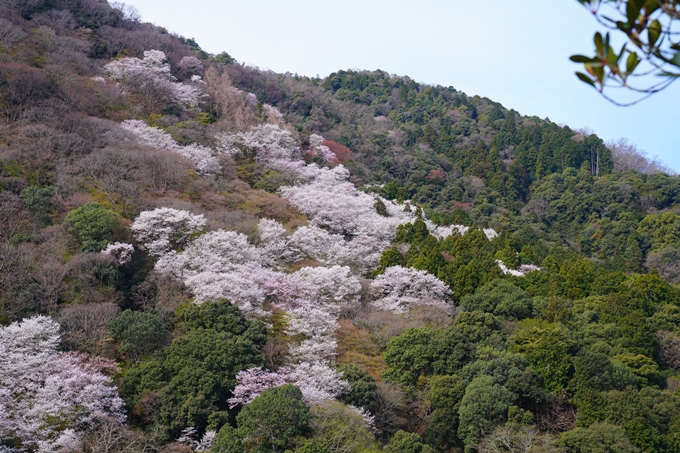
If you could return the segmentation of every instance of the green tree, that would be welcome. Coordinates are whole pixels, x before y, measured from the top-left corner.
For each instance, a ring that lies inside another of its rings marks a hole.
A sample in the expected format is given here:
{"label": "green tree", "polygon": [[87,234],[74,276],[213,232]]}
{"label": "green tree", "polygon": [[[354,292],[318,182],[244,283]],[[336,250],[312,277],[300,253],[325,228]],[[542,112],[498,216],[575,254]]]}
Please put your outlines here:
{"label": "green tree", "polygon": [[459,415],[460,419],[458,432],[465,445],[465,452],[473,452],[475,443],[486,433],[492,432],[495,427],[505,422],[507,418],[507,410],[514,403],[516,396],[504,387],[494,383],[494,379],[490,376],[481,376],[474,379],[467,388],[460,404]]}
{"label": "green tree", "polygon": [[118,215],[104,208],[96,202],[90,202],[81,207],[71,211],[66,215],[65,222],[69,231],[77,237],[82,247],[82,251],[87,252],[98,252],[105,248],[107,244],[111,241],[115,232],[118,227]]}
{"label": "green tree", "polygon": [[468,311],[479,310],[506,318],[517,319],[522,319],[530,316],[532,312],[532,298],[527,292],[517,287],[505,279],[498,279],[488,283],[481,287],[473,294],[462,297],[460,304]]}
{"label": "green tree", "polygon": [[210,453],[242,453],[245,451],[242,444],[242,440],[235,429],[231,425],[227,423],[219,430],[210,449]]}
{"label": "green tree", "polygon": [[467,337],[473,342],[478,342],[490,336],[493,332],[501,330],[501,326],[497,319],[492,314],[479,311],[466,311],[459,314],[454,321],[454,325],[458,327],[463,333]]}
{"label": "green tree", "polygon": [[564,449],[569,453],[636,453],[640,451],[637,447],[633,446],[628,438],[624,429],[619,426],[606,423],[596,423],[587,428],[576,428],[561,434],[556,444]]}
{"label": "green tree", "polygon": [[236,418],[238,435],[243,440],[243,444],[246,451],[283,451],[294,448],[297,437],[307,432],[309,427],[310,415],[309,410],[302,401],[302,394],[297,387],[287,384],[282,386],[268,389],[243,408]]}
{"label": "green tree", "polygon": [[228,410],[227,401],[237,383],[236,375],[239,371],[264,365],[258,346],[246,333],[251,331],[249,324],[236,309],[230,315],[236,318],[233,323],[222,323],[222,331],[201,327],[191,330],[185,335],[174,339],[171,344],[158,353],[128,371],[124,376],[122,394],[131,408],[131,421],[144,425],[155,420],[167,429],[176,438],[183,429],[190,425],[203,432],[211,420],[223,419],[224,411]]}
{"label": "green tree", "polygon": [[130,310],[125,310],[116,318],[108,324],[108,329],[114,340],[120,342],[119,350],[133,363],[143,356],[151,353],[164,345],[168,332],[156,315],[146,312],[134,312]]}
{"label": "green tree", "polygon": [[389,453],[434,453],[434,450],[428,445],[424,443],[418,434],[406,432],[402,430],[398,430],[395,434],[385,449]]}
{"label": "green tree", "polygon": [[50,215],[54,210],[53,198],[55,194],[53,188],[45,187],[29,186],[21,191],[20,195],[23,200],[26,207],[27,211],[33,215],[34,220],[38,227],[45,227],[51,223]]}
{"label": "green tree", "polygon": [[187,307],[179,316],[179,320],[183,322],[183,328],[187,331],[202,329],[209,329],[221,332],[228,332],[236,336],[240,336],[251,341],[255,344],[261,346],[266,342],[266,326],[261,322],[256,320],[252,321],[246,320],[240,312],[237,306],[224,299],[216,301],[207,301],[201,304],[193,304]]}
{"label": "green tree", "polygon": [[565,388],[572,365],[569,353],[571,342],[566,336],[565,329],[559,325],[537,322],[532,320],[532,322],[524,322],[522,329],[513,335],[510,340],[514,351],[525,355],[537,373],[544,383],[546,390],[553,392],[561,392]]}
{"label": "green tree", "polygon": [[343,364],[338,366],[337,370],[341,373],[343,378],[350,384],[350,390],[342,395],[340,399],[347,404],[368,409],[371,407],[377,387],[374,379],[365,371],[352,364]]}
{"label": "green tree", "polygon": [[461,378],[455,376],[435,376],[428,381],[427,388],[427,400],[433,409],[427,421],[427,428],[425,434],[425,438],[430,445],[445,451],[459,445],[458,433],[459,417],[459,405],[465,393],[465,384]]}
{"label": "green tree", "polygon": [[376,443],[374,437],[361,415],[354,409],[337,401],[328,401],[321,404],[314,405],[309,409],[311,417],[310,421],[311,435],[316,448],[320,447],[325,451],[337,451],[351,453],[369,451]]}

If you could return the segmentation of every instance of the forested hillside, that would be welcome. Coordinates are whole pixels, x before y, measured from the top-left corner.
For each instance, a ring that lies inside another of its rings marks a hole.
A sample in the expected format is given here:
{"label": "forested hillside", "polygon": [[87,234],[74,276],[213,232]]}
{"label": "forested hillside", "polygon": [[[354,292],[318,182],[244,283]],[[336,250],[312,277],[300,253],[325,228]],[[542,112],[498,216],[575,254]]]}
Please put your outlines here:
{"label": "forested hillside", "polygon": [[139,20],[133,9],[96,0],[0,0],[0,452],[291,452],[300,453],[565,452],[680,452],[680,178],[624,141],[606,144],[594,134],[526,116],[493,101],[379,71],[339,71],[323,79],[277,74],[238,64],[227,53],[208,55],[195,42]]}

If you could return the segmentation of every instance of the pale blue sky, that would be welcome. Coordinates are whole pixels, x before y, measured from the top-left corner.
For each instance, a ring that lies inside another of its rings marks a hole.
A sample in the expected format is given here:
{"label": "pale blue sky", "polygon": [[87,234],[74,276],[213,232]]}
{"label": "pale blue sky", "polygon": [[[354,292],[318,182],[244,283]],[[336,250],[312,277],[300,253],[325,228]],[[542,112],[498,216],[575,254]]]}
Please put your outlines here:
{"label": "pale blue sky", "polygon": [[322,77],[340,69],[381,69],[393,74],[407,75],[419,82],[454,87],[471,95],[485,96],[525,115],[537,115],[574,128],[589,127],[606,140],[625,136],[652,155],[657,155],[676,171],[680,171],[680,155],[677,151],[680,135],[677,117],[680,83],[640,104],[624,108],[611,105],[572,75],[579,67],[567,59],[574,53],[592,54],[592,35],[597,28],[596,22],[576,0],[423,0],[419,2],[399,0],[345,0],[341,2],[302,0],[126,0],[140,11],[143,20],[155,23],[186,37],[194,37],[204,50],[213,53],[226,51],[240,62],[275,71]]}

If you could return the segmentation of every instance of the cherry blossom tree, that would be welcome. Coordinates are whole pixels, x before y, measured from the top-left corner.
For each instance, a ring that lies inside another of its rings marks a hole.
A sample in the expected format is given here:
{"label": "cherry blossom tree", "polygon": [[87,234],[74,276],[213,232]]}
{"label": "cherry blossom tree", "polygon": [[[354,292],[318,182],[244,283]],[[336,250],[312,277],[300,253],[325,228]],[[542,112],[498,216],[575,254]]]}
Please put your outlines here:
{"label": "cherry blossom tree", "polygon": [[317,156],[321,157],[327,162],[337,166],[340,162],[336,154],[327,146],[323,145],[325,139],[321,136],[316,134],[312,134],[309,138],[312,153]]}
{"label": "cherry blossom tree", "polygon": [[171,273],[178,277],[192,276],[204,272],[223,273],[235,271],[241,266],[250,263],[260,263],[263,259],[261,251],[249,242],[245,235],[231,231],[218,230],[199,236],[186,246],[183,252],[175,254],[168,254],[159,259],[156,265],[156,269],[162,272]]}
{"label": "cherry blossom tree", "polygon": [[295,383],[300,389],[302,393],[304,402],[309,405],[316,404],[336,398],[350,389],[349,383],[341,378],[341,374],[326,364],[321,362],[302,362],[294,367],[295,379]]}
{"label": "cherry blossom tree", "polygon": [[519,277],[524,277],[527,273],[542,270],[541,268],[535,265],[529,264],[522,264],[518,270],[511,269],[506,266],[504,262],[500,260],[496,260],[497,263],[503,274],[508,275]]}
{"label": "cherry blossom tree", "polygon": [[285,384],[294,384],[295,380],[295,375],[291,369],[287,367],[283,367],[274,372],[260,368],[253,368],[239,372],[236,377],[238,383],[233,392],[233,397],[228,400],[229,407],[233,408],[239,405],[245,405],[249,403],[267,389],[281,386]]}
{"label": "cherry blossom tree", "polygon": [[447,312],[451,312],[452,306],[450,299],[452,292],[445,283],[425,271],[399,266],[389,267],[371,283],[370,290],[376,298],[372,304],[382,310],[391,311],[395,313],[407,313],[409,309],[424,305],[439,308]]}
{"label": "cherry blossom tree", "polygon": [[103,69],[106,75],[141,97],[143,102],[147,107],[152,107],[159,103],[176,104],[186,108],[197,108],[203,94],[199,87],[176,82],[176,78],[171,73],[171,69],[165,54],[161,51],[156,50],[144,51],[144,58],[140,59],[132,57],[128,57],[115,60],[105,65]]}
{"label": "cherry blossom tree", "polygon": [[178,67],[180,75],[187,77],[195,75],[201,77],[204,73],[204,67],[201,61],[197,58],[193,56],[185,56],[179,61]]}
{"label": "cherry blossom tree", "polygon": [[110,255],[116,258],[118,265],[122,265],[126,264],[130,262],[132,258],[132,254],[134,253],[134,246],[126,243],[117,242],[114,244],[108,244],[106,248],[100,252],[106,255]]}
{"label": "cherry blossom tree", "polygon": [[190,277],[184,281],[195,297],[195,303],[200,303],[210,300],[226,299],[238,306],[240,311],[248,318],[265,318],[269,314],[262,308],[265,301],[265,294],[260,285],[256,284],[245,272],[241,271],[225,273],[216,273],[207,271]]}
{"label": "cherry blossom tree", "polygon": [[148,125],[142,121],[138,120],[126,120],[121,123],[121,127],[125,130],[133,134],[139,143],[144,146],[161,150],[168,150],[176,153],[193,161],[197,172],[200,174],[207,175],[219,173],[221,168],[218,160],[210,149],[194,143],[187,146],[179,146],[170,135],[160,129]]}
{"label": "cherry blossom tree", "polygon": [[164,207],[153,210],[141,212],[134,222],[131,228],[133,234],[142,247],[148,251],[150,255],[158,257],[172,252],[177,248],[185,247],[190,239],[204,228],[207,222],[203,215],[194,215],[186,211]]}
{"label": "cherry blossom tree", "polygon": [[23,449],[37,449],[41,451],[74,451],[83,431],[105,422],[123,423],[125,419],[124,405],[110,379],[101,372],[105,369],[111,370],[113,363],[107,359],[90,360],[86,354],[59,354],[58,349],[60,324],[44,316],[37,316],[0,328],[0,437],[17,439]]}
{"label": "cherry blossom tree", "polygon": [[359,279],[353,275],[348,267],[340,266],[330,267],[304,267],[294,273],[273,275],[267,281],[263,282],[265,290],[275,303],[285,309],[317,307],[337,316],[342,310],[358,304],[361,287]]}
{"label": "cherry blossom tree", "polygon": [[304,165],[298,146],[291,133],[274,124],[270,123],[253,127],[250,131],[233,134],[221,134],[216,136],[218,151],[225,155],[234,156],[241,154],[252,155],[257,163],[269,168],[291,174],[296,174]]}
{"label": "cherry blossom tree", "polygon": [[271,265],[275,265],[282,261],[293,261],[291,254],[288,248],[288,239],[286,235],[286,230],[281,223],[275,220],[263,218],[258,222],[259,247],[262,253],[263,261]]}
{"label": "cherry blossom tree", "polygon": [[209,452],[211,447],[215,440],[216,436],[216,431],[212,430],[206,431],[199,440],[197,430],[193,427],[187,427],[182,431],[181,435],[177,440],[178,443],[189,446],[193,451],[201,453],[205,452]]}

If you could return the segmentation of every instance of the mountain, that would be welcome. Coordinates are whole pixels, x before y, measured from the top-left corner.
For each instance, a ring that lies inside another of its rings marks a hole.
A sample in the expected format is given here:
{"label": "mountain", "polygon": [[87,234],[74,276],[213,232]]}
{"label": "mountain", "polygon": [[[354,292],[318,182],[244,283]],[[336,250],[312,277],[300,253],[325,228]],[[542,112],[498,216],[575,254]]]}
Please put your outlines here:
{"label": "mountain", "polygon": [[680,450],[680,286],[680,179],[623,142],[606,144],[594,134],[521,114],[488,99],[378,71],[339,71],[321,79],[274,73],[238,64],[227,53],[209,55],[195,42],[139,20],[131,8],[95,0],[27,0],[0,2],[0,362],[0,451],[297,451],[418,451],[671,452]]}

